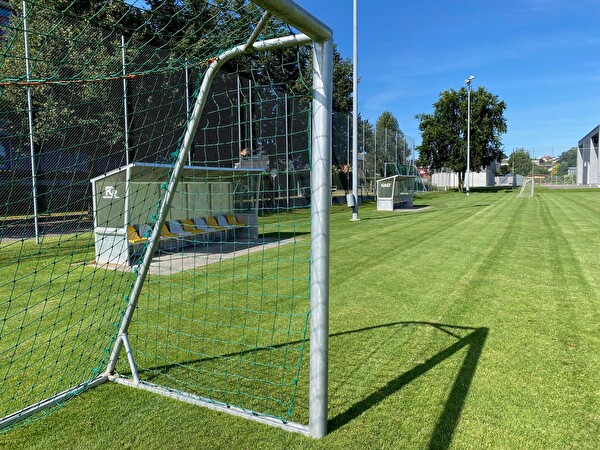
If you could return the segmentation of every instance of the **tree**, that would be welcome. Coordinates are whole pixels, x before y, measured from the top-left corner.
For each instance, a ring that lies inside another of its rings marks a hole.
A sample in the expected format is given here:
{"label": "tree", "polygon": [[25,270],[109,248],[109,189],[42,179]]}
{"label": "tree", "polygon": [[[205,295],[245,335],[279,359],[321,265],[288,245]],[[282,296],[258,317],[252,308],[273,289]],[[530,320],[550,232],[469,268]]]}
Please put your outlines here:
{"label": "tree", "polygon": [[[312,68],[311,64],[312,52],[308,46],[301,46],[297,48],[292,47],[261,52],[254,52],[247,55],[239,56],[224,68],[237,72],[241,75],[255,80],[260,84],[266,85],[273,83],[283,87],[291,94],[305,96],[307,101],[312,101]],[[333,88],[332,107],[334,111],[346,114],[352,114],[353,102],[352,95],[353,91],[352,64],[350,60],[342,57],[334,43],[333,54]],[[259,72],[254,69],[260,67]]]}
{"label": "tree", "polygon": [[[28,12],[29,50],[32,59],[30,79],[36,83],[30,88],[33,114],[34,138],[36,146],[42,141],[64,143],[66,129],[78,129],[76,140],[101,139],[112,144],[122,137],[121,124],[115,114],[102,106],[110,95],[112,87],[110,83],[100,82],[101,77],[118,73],[120,69],[120,35],[103,24],[109,24],[126,15],[130,7],[119,0],[69,0],[47,0],[41,5],[32,4]],[[5,88],[2,93],[3,109],[13,111],[28,111],[27,95],[18,83],[26,81],[24,74],[24,57],[15,57],[3,60],[2,68],[5,79],[13,79],[16,83]],[[21,1],[9,0],[13,13],[10,20],[16,26],[7,28],[0,45],[3,54],[25,55],[24,37],[20,15]],[[27,113],[10,116],[3,124],[4,130],[18,136],[28,129]],[[90,24],[83,20],[73,20],[74,15],[90,19]],[[82,79],[91,79],[89,83],[74,83]]]}
{"label": "tree", "polygon": [[[422,132],[422,144],[418,147],[420,161],[431,170],[449,168],[457,172],[459,180],[459,189],[463,189],[467,162],[467,130],[468,90],[464,87],[457,91],[453,89],[441,93],[437,102],[433,104],[434,110],[432,114],[420,114],[416,116],[420,121],[419,127]],[[475,172],[482,169],[499,160],[503,158],[501,136],[507,129],[504,113],[506,103],[480,86],[477,90],[471,92],[470,139],[470,169]]]}
{"label": "tree", "polygon": [[333,110],[347,114],[351,114],[353,107],[353,100],[352,96],[353,90],[353,79],[352,62],[347,58],[342,57],[336,45],[334,43],[333,57],[334,55],[333,78],[333,99],[332,97]]}
{"label": "tree", "polygon": [[[144,18],[145,42],[152,47],[170,51],[173,55],[189,57],[198,54],[198,49],[209,45],[214,35],[214,30],[217,25],[217,16],[220,11],[216,10],[204,0],[188,0],[184,3],[180,0],[145,0],[148,8],[140,10]],[[237,10],[231,5],[229,14],[222,14],[220,21],[226,20]],[[257,15],[258,11],[254,9],[245,13]],[[234,38],[231,38],[231,44],[234,45]],[[223,36],[219,36],[219,41],[223,39]]]}
{"label": "tree", "polygon": [[577,154],[578,150],[576,146],[564,152],[559,156],[558,161],[560,163],[566,163],[567,167],[573,167],[577,165]]}
{"label": "tree", "polygon": [[500,175],[507,175],[512,172],[511,171],[510,166],[506,165],[501,165],[498,170],[497,173]]}
{"label": "tree", "polygon": [[525,176],[529,176],[533,173],[547,175],[549,172],[547,168],[534,163],[529,154],[524,148],[518,148],[509,156],[508,165],[512,172],[514,166],[514,172],[519,175]]}
{"label": "tree", "polygon": [[[249,36],[263,12],[253,4],[243,6],[240,0],[219,0],[215,6],[203,0],[147,0],[145,8],[137,8],[122,0],[47,0],[33,4],[28,14],[30,34],[29,45],[33,61],[31,77],[33,81],[44,81],[32,88],[34,136],[36,146],[56,140],[56,146],[67,147],[64,130],[82,130],[70,134],[78,143],[99,139],[112,145],[124,140],[121,113],[106,101],[120,88],[121,62],[121,34],[126,37],[127,64],[130,73],[141,72],[146,74],[167,61],[171,69],[188,65],[204,67],[208,56],[215,56],[225,49],[240,43],[240,37]],[[254,52],[232,59],[223,69],[237,72],[262,85],[276,85],[291,94],[303,96],[310,102],[312,80],[311,63],[312,53],[307,45],[297,48],[285,48],[267,52]],[[347,113],[352,110],[352,65],[334,46],[334,109]],[[4,55],[24,55],[23,33],[20,27],[21,0],[10,0],[15,27],[8,26],[0,45]],[[3,111],[27,111],[27,97],[22,86],[16,84],[2,89]],[[2,62],[3,76],[16,82],[24,82],[23,57],[8,57]],[[2,129],[14,135],[21,135],[28,125],[27,114],[11,115],[5,114],[0,118]],[[279,19],[273,18],[263,32],[266,37],[290,31]],[[228,33],[219,25],[233,18],[245,28],[237,33]],[[182,86],[165,85],[173,91],[174,98],[181,94]],[[128,84],[130,94],[143,85],[142,81]],[[146,52],[142,56],[139,51],[140,45]],[[240,20],[239,14],[252,20]],[[134,118],[133,105],[128,112]],[[81,83],[82,78],[92,82]],[[133,45],[127,45],[130,37]]]}
{"label": "tree", "polygon": [[[384,111],[378,118],[375,126],[375,130],[377,137],[377,146],[376,150],[377,164],[376,172],[381,175],[385,174],[385,163],[399,163],[405,160],[407,156],[408,148],[404,133],[400,129],[397,118],[390,111]],[[373,152],[369,158],[373,161],[373,165],[375,161],[375,152]]]}
{"label": "tree", "polygon": [[555,175],[558,176],[563,176],[568,174],[568,170],[569,166],[567,162],[562,162],[556,166],[556,170]]}
{"label": "tree", "polygon": [[529,153],[523,148],[516,149],[509,157],[508,165],[512,171],[516,174],[524,176],[530,176],[532,169],[532,164]]}

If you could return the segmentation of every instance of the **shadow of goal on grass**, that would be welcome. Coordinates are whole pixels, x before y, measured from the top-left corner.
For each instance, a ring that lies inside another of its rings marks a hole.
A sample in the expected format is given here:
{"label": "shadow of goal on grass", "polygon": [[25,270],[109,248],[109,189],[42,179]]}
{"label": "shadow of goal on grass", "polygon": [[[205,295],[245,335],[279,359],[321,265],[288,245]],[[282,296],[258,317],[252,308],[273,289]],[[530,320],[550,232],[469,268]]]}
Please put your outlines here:
{"label": "shadow of goal on grass", "polygon": [[[330,419],[328,425],[328,431],[333,432],[352,421],[368,410],[374,407],[388,397],[394,394],[417,378],[431,370],[464,348],[468,348],[445,403],[443,410],[438,419],[430,438],[428,448],[433,449],[445,449],[449,447],[456,428],[486,340],[490,329],[484,327],[476,328],[428,322],[396,322],[358,330],[353,330],[345,333],[354,333],[379,328],[398,326],[408,326],[412,325],[433,327],[453,337],[456,341],[419,364],[391,380],[386,384],[354,404],[345,411]],[[468,332],[467,336],[460,336],[459,332]]]}
{"label": "shadow of goal on grass", "polygon": [[[487,337],[490,329],[483,327],[476,328],[430,322],[405,321],[389,323],[329,334],[330,339],[382,329],[396,327],[426,327],[433,328],[444,333],[455,341],[416,366],[392,379],[388,383],[352,405],[345,411],[328,420],[328,432],[331,433],[356,419],[362,414],[397,392],[417,378],[431,370],[466,347],[467,352],[457,373],[442,411],[432,432],[428,447],[430,449],[445,449],[449,448],[455,431]],[[185,367],[195,366],[203,363],[226,360],[230,358],[257,354],[303,343],[299,340],[290,342],[225,353],[166,364],[140,370],[147,381],[152,381],[160,374],[164,374]],[[308,345],[308,338],[303,345]]]}

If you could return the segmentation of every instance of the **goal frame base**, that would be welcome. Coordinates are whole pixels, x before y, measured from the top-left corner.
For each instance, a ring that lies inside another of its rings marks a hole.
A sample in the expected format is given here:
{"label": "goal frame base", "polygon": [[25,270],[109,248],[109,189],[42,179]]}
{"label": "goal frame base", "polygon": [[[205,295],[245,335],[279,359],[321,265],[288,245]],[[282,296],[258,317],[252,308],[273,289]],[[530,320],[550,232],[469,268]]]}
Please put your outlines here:
{"label": "goal frame base", "polygon": [[112,382],[125,386],[136,388],[187,403],[236,416],[289,431],[299,433],[311,437],[308,426],[289,421],[284,421],[271,417],[263,415],[225,404],[216,402],[199,396],[170,389],[165,388],[151,383],[140,381],[139,382],[117,375],[112,375],[107,378]]}

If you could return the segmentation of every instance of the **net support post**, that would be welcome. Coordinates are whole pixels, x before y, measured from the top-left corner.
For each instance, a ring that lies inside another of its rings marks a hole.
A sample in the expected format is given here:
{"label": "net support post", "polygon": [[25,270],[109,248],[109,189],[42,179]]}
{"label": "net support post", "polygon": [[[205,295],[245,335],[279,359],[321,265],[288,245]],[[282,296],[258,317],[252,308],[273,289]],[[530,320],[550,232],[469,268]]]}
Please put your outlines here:
{"label": "net support post", "polygon": [[321,438],[327,434],[328,406],[328,370],[329,296],[329,249],[330,231],[329,216],[330,212],[331,168],[331,143],[333,48],[332,39],[321,42],[315,42],[313,49],[313,95],[311,185],[311,261],[310,296],[310,364],[309,401],[309,432],[312,437]]}
{"label": "net support post", "polygon": [[121,45],[122,67],[122,72],[123,78],[122,82],[123,86],[123,104],[124,126],[124,140],[125,162],[126,165],[129,165],[130,161],[130,147],[129,122],[128,99],[127,72],[126,49],[125,36],[121,34]]}

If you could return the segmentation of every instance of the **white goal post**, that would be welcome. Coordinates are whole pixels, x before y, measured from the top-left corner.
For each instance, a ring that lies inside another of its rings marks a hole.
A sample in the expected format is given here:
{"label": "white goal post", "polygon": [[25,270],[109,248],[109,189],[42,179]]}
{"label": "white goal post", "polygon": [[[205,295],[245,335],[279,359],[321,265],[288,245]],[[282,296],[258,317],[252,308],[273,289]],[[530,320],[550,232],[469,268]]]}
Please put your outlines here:
{"label": "white goal post", "polygon": [[532,177],[524,177],[523,180],[520,191],[519,192],[518,197],[533,197],[534,195],[534,185],[535,187],[534,178]]}

